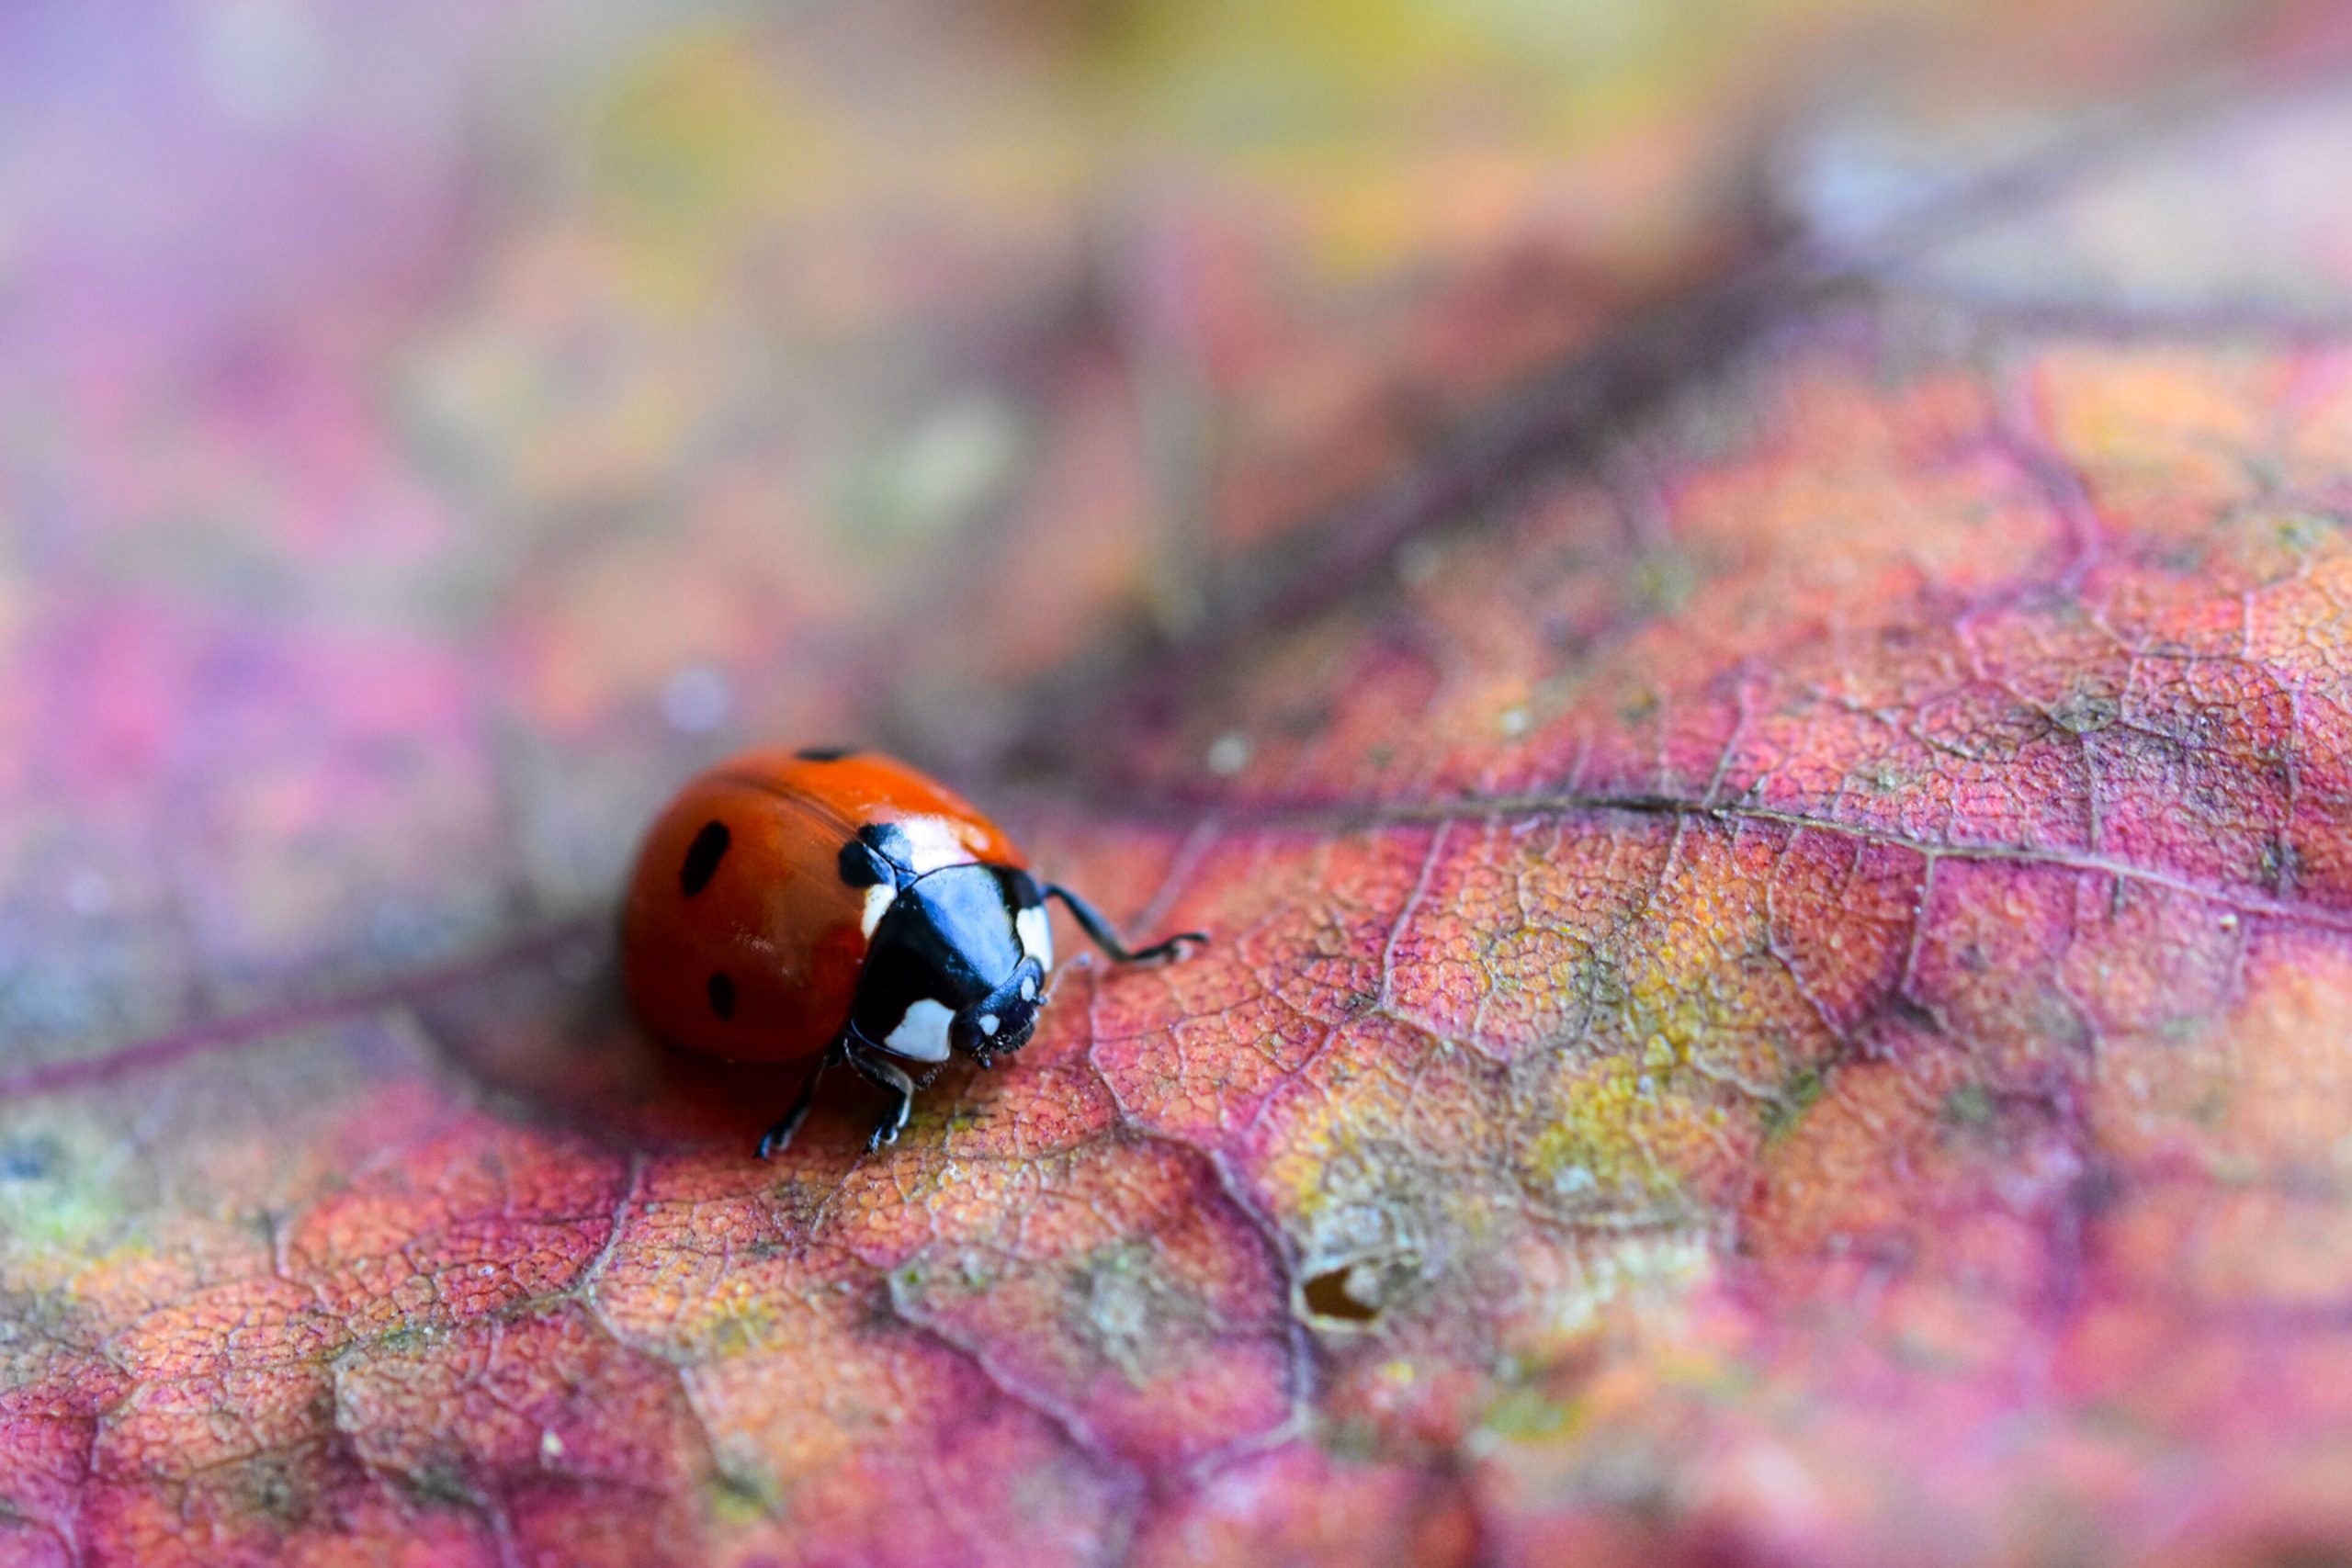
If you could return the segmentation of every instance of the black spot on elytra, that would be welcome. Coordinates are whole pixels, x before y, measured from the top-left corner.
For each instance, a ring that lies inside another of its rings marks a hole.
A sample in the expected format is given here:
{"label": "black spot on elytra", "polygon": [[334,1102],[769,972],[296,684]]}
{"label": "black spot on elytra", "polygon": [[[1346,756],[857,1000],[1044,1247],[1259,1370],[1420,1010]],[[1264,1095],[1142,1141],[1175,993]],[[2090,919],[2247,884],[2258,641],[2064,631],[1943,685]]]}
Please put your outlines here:
{"label": "black spot on elytra", "polygon": [[707,999],[712,1011],[721,1021],[731,1021],[737,1003],[737,990],[734,983],[727,974],[721,972],[711,975],[707,985]]}
{"label": "black spot on elytra", "polygon": [[706,824],[696,835],[690,846],[680,871],[681,890],[688,898],[697,895],[708,886],[731,842],[730,831],[723,823],[714,820]]}
{"label": "black spot on elytra", "polygon": [[838,761],[857,754],[857,749],[847,747],[809,748],[797,750],[795,755],[797,760],[816,763],[826,763]]}

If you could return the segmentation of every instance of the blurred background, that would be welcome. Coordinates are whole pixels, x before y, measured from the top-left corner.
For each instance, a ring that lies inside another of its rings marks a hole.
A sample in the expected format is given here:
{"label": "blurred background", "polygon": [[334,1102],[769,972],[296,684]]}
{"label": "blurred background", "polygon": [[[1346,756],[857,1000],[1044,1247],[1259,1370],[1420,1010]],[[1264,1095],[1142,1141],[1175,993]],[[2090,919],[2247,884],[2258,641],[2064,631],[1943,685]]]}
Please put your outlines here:
{"label": "blurred background", "polygon": [[[1443,507],[1446,464],[1543,404],[1554,378],[1740,283],[1837,288],[1843,264],[1956,193],[2147,137],[2256,83],[2287,92],[2344,52],[2339,7],[2295,3],[1448,0],[894,0],[766,6],[451,0],[96,0],[0,8],[0,765],[15,867],[5,1009],[25,1045],[135,1032],[335,964],[396,968],[605,895],[651,802],[693,762],[753,738],[879,740],[957,774],[1084,753],[1084,698],[1301,583],[1379,558]],[[2290,307],[2339,280],[2343,248],[2294,214],[2332,141],[2317,135],[2222,165],[2242,202],[2276,175],[2289,251],[2254,254],[2194,222],[2195,187],[2075,214],[2005,254],[1998,229],[1919,263],[1924,293],[2027,287],[2038,306],[2235,299]],[[1557,413],[1555,434],[1607,417],[1607,400]]]}

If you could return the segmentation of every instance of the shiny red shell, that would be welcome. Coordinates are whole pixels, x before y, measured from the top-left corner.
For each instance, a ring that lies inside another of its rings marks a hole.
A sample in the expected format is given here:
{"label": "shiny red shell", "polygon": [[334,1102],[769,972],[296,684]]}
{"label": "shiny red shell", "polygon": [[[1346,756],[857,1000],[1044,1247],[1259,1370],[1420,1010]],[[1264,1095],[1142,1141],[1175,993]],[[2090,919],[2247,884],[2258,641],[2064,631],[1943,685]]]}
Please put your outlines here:
{"label": "shiny red shell", "polygon": [[871,754],[795,753],[763,749],[734,757],[689,782],[656,819],[640,848],[623,912],[623,972],[629,997],[648,1028],[676,1046],[733,1060],[786,1061],[820,1054],[845,1025],[869,948],[869,888],[852,885],[842,875],[842,852],[865,826],[886,823],[917,824],[936,864],[968,861],[1012,867],[1027,863],[1002,832],[962,798],[903,763]]}

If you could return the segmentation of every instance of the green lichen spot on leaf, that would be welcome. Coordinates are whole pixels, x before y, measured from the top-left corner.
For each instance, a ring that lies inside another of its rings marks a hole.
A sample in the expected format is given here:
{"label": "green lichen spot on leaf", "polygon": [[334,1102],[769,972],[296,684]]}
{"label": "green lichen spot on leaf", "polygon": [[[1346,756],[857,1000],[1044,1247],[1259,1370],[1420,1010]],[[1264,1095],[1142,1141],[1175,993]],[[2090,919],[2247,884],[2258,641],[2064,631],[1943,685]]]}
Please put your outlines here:
{"label": "green lichen spot on leaf", "polygon": [[2119,699],[2111,694],[2078,690],[2059,701],[2048,710],[2051,722],[2061,730],[2078,736],[2095,734],[2113,728],[2120,719],[2121,708]]}
{"label": "green lichen spot on leaf", "polygon": [[1982,1084],[1967,1083],[1953,1088],[1945,1094],[1939,1108],[1939,1117],[1947,1125],[1968,1130],[1981,1130],[1990,1127],[1995,1121],[1997,1108],[1990,1092]]}
{"label": "green lichen spot on leaf", "polygon": [[405,1475],[406,1489],[413,1498],[425,1506],[447,1507],[466,1507],[479,1503],[479,1495],[469,1484],[459,1463],[454,1461],[444,1460],[422,1464]]}
{"label": "green lichen spot on leaf", "polygon": [[1631,586],[1639,602],[1654,615],[1669,615],[1682,609],[1698,587],[1699,575],[1688,556],[1674,552],[1651,552],[1641,558],[1631,574]]}
{"label": "green lichen spot on leaf", "polygon": [[1774,1097],[1763,1102],[1758,1111],[1767,1141],[1782,1138],[1801,1122],[1807,1111],[1819,1100],[1826,1086],[1826,1075],[1818,1069],[1808,1065],[1792,1071],[1780,1086]]}
{"label": "green lichen spot on leaf", "polygon": [[748,1527],[782,1515],[786,1503],[786,1493],[781,1481],[747,1465],[722,1463],[716,1468],[703,1492],[711,1513],[718,1521],[737,1528]]}
{"label": "green lichen spot on leaf", "polygon": [[2279,546],[2295,554],[2307,557],[2335,543],[2343,532],[2341,520],[2315,513],[2297,513],[2280,516],[2275,525],[2275,536]]}
{"label": "green lichen spot on leaf", "polygon": [[1559,1401],[1533,1388],[1523,1386],[1510,1390],[1487,1410],[1480,1425],[1483,1430],[1505,1440],[1519,1442],[1539,1442],[1557,1439],[1572,1432],[1583,1418],[1577,1403]]}

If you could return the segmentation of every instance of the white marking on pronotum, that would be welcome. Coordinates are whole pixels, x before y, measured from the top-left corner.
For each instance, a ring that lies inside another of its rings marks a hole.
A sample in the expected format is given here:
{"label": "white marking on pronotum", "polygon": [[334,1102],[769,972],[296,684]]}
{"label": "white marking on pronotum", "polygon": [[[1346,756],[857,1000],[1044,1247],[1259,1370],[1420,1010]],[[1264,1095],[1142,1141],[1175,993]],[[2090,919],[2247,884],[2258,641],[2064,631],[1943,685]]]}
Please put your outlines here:
{"label": "white marking on pronotum", "polygon": [[872,937],[881,919],[894,900],[897,888],[886,880],[866,888],[861,919],[862,932],[868,938]]}
{"label": "white marking on pronotum", "polygon": [[909,867],[918,877],[947,866],[971,863],[973,852],[957,824],[936,816],[917,816],[904,818],[893,824],[902,836]]}
{"label": "white marking on pronotum", "polygon": [[930,998],[919,998],[910,1004],[901,1021],[882,1043],[892,1054],[910,1060],[930,1063],[945,1062],[949,1055],[949,1029],[954,1016],[946,1007]]}
{"label": "white marking on pronotum", "polygon": [[982,1016],[978,1022],[982,1033],[986,1036],[992,1038],[1000,1032],[1001,1025],[1000,1018],[992,1014]]}
{"label": "white marking on pronotum", "polygon": [[1019,910],[1015,918],[1016,931],[1026,956],[1035,957],[1042,969],[1050,970],[1053,961],[1051,929],[1047,913],[1042,906]]}

